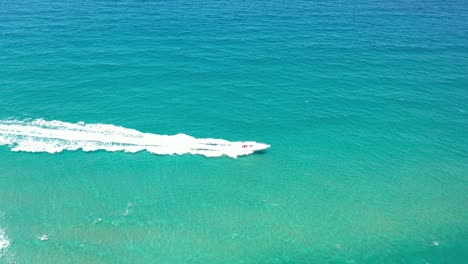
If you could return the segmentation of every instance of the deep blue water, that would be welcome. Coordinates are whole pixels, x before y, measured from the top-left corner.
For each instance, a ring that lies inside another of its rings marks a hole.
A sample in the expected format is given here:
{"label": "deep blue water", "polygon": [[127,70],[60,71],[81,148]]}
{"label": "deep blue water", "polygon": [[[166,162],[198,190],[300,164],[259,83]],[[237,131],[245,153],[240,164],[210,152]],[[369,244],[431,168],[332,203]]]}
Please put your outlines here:
{"label": "deep blue water", "polygon": [[[254,140],[271,144],[271,148],[263,153],[237,158],[209,158],[197,155],[157,155],[144,151],[138,153],[69,151],[54,154],[44,153],[13,152],[14,145],[0,145],[0,263],[406,263],[464,263],[468,257],[468,138],[468,4],[464,1],[248,1],[108,1],[20,1],[0,0],[0,126],[8,120],[28,121],[38,119],[110,124],[154,134],[184,133],[199,138],[220,138],[233,141]],[[5,132],[0,137],[15,137]]]}

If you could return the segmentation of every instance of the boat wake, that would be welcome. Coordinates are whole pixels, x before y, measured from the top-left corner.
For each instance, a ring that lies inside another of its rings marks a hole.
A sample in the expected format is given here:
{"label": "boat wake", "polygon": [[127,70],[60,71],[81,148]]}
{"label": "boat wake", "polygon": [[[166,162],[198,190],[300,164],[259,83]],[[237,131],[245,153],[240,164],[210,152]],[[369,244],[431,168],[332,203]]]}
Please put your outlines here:
{"label": "boat wake", "polygon": [[169,135],[160,135],[148,133],[109,124],[87,124],[83,122],[73,123],[58,121],[48,121],[41,119],[31,121],[9,120],[0,120],[0,145],[8,145],[12,151],[57,153],[66,150],[72,151],[81,149],[86,152],[102,150],[115,152],[120,151],[133,153],[143,151],[161,155],[199,154],[208,157],[219,157],[224,155],[235,158],[271,147],[269,145],[252,141],[245,141],[233,142],[221,139],[205,138],[196,138],[185,134]]}

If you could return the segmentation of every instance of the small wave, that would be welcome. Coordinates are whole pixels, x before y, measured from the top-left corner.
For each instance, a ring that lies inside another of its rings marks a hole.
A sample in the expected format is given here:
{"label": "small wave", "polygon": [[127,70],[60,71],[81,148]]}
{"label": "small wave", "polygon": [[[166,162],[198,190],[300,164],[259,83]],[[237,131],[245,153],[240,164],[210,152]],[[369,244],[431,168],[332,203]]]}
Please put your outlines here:
{"label": "small wave", "polygon": [[10,246],[11,243],[6,234],[6,233],[4,229],[0,228],[0,261],[5,256],[7,251]]}
{"label": "small wave", "polygon": [[252,154],[255,150],[268,149],[269,145],[252,141],[242,142],[233,142],[221,139],[205,138],[196,138],[185,134],[169,135],[161,135],[141,132],[136,130],[110,124],[87,124],[83,122],[71,123],[60,121],[49,121],[41,119],[31,121],[11,120],[0,120],[0,145],[8,145],[12,151],[57,153],[66,150],[72,151],[81,149],[86,152],[102,150],[114,152],[119,151],[134,153],[144,151],[161,155],[169,155],[196,154],[208,157],[219,157],[224,155],[234,158],[239,156]]}

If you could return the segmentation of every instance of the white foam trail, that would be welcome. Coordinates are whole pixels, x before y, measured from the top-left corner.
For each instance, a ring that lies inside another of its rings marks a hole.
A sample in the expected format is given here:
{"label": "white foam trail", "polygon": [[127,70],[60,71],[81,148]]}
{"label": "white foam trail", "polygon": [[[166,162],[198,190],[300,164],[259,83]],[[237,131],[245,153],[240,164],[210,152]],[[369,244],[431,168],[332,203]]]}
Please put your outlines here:
{"label": "white foam trail", "polygon": [[140,132],[136,130],[108,124],[99,124],[71,123],[59,121],[48,121],[41,119],[30,121],[8,120],[0,120],[0,145],[8,145],[13,151],[57,153],[66,150],[76,150],[81,149],[86,152],[99,150],[132,152],[147,151],[155,154],[166,155],[199,154],[208,157],[219,157],[224,155],[235,158],[239,156],[251,154],[255,151],[270,147],[269,145],[251,141],[245,142],[231,142],[223,139],[197,138],[184,134],[170,135],[160,135]]}

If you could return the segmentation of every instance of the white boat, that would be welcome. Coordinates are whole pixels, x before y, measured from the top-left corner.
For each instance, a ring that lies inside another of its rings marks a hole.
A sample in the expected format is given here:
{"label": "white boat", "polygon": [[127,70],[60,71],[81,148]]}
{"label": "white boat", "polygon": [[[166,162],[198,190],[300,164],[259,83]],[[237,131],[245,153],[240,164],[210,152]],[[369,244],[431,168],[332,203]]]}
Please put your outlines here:
{"label": "white boat", "polygon": [[220,156],[224,154],[231,157],[235,158],[239,156],[249,155],[255,152],[261,151],[272,147],[268,144],[251,141],[243,141],[231,142],[223,140],[211,139],[198,139],[196,143],[192,144],[188,143],[186,144],[190,149],[195,150],[199,153],[203,152],[204,155],[211,156]]}
{"label": "white boat", "polygon": [[242,150],[255,152],[257,151],[261,151],[271,147],[270,145],[263,143],[256,142],[252,141],[248,141],[246,142],[241,142],[240,141]]}

